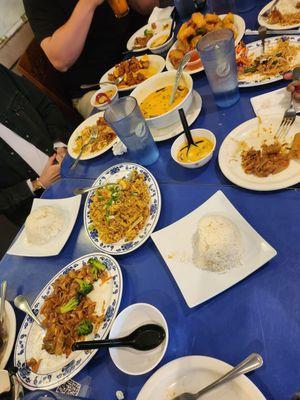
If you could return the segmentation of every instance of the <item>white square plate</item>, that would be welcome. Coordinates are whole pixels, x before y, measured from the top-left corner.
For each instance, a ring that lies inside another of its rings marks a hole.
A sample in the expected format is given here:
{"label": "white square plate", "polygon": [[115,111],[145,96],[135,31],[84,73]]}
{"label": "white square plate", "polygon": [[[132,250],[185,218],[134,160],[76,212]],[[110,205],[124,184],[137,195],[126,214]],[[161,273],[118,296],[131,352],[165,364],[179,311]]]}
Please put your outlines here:
{"label": "white square plate", "polygon": [[31,212],[35,209],[42,206],[57,206],[64,212],[66,224],[64,228],[57,237],[53,238],[49,243],[42,245],[34,245],[27,242],[24,227],[22,230],[17,239],[10,248],[7,253],[13,255],[33,257],[55,256],[55,255],[59,254],[67,241],[71,233],[77,218],[78,213],[81,201],[81,195],[60,199],[34,199],[32,206]]}
{"label": "white square plate", "polygon": [[[225,196],[222,191],[218,191],[210,198],[199,207],[192,212],[176,222],[163,229],[152,234],[151,236],[179,287],[189,307],[193,307],[202,303],[220,293],[243,279],[265,264],[277,254],[276,250],[269,245],[249,224],[235,208]],[[193,265],[193,238],[196,231],[199,220],[207,214],[221,215],[228,218],[234,222],[241,232],[244,248],[242,266],[233,268],[225,273],[217,273],[202,270]]]}

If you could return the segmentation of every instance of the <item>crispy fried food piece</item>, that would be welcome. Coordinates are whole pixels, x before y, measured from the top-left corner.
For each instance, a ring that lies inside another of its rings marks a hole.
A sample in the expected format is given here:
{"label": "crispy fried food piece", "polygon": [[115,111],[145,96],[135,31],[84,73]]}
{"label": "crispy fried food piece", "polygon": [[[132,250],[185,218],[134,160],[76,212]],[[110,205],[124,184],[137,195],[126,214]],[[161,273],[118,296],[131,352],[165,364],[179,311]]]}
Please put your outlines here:
{"label": "crispy fried food piece", "polygon": [[198,42],[202,37],[202,35],[198,35],[196,36],[192,39],[190,43],[191,43],[191,47],[194,49],[195,49]]}
{"label": "crispy fried food piece", "polygon": [[170,51],[169,56],[170,61],[175,68],[177,69],[178,65],[179,67],[180,62],[184,56],[184,52],[180,50],[175,49]]}
{"label": "crispy fried food piece", "polygon": [[31,358],[31,359],[27,361],[27,366],[33,371],[31,372],[37,373],[39,369],[40,364],[42,360],[41,359],[37,360],[35,358]]}
{"label": "crispy fried food piece", "polygon": [[188,52],[190,48],[189,44],[187,43],[189,42],[183,41],[185,42],[178,40],[177,43],[177,50],[182,51],[184,53]]}
{"label": "crispy fried food piece", "polygon": [[193,13],[191,19],[193,23],[194,24],[195,24],[197,28],[204,28],[206,24],[206,21],[204,17],[201,13]]}
{"label": "crispy fried food piece", "polygon": [[196,32],[195,29],[190,26],[185,29],[181,31],[178,32],[178,36],[177,36],[179,40],[184,41],[190,37],[196,36]]}
{"label": "crispy fried food piece", "polygon": [[234,17],[233,13],[228,13],[223,19],[222,21],[224,25],[229,24],[233,24],[234,22]]}
{"label": "crispy fried food piece", "polygon": [[290,154],[290,158],[295,160],[299,160],[300,158],[300,132],[295,134],[291,147]]}
{"label": "crispy fried food piece", "polygon": [[236,39],[238,32],[237,28],[236,27],[233,23],[226,23],[225,25],[224,23],[224,28],[229,29],[233,32],[234,36],[234,39]]}
{"label": "crispy fried food piece", "polygon": [[212,23],[215,24],[221,21],[219,17],[217,17],[219,16],[215,14],[211,14],[209,13],[205,15],[205,18],[206,22],[212,24]]}

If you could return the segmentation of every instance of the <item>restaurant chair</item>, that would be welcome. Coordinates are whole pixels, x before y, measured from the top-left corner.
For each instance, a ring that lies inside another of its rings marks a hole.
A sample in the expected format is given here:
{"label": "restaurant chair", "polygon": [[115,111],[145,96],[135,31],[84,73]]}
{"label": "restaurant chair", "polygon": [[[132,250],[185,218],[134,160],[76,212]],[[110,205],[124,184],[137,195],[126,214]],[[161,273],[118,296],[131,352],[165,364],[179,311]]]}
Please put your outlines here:
{"label": "restaurant chair", "polygon": [[33,39],[24,53],[20,58],[17,65],[17,68],[20,73],[31,82],[42,92],[52,100],[58,107],[61,110],[65,117],[75,124],[78,125],[83,119],[79,113],[73,108],[71,100],[66,96],[64,86],[60,74],[51,64],[35,39]]}

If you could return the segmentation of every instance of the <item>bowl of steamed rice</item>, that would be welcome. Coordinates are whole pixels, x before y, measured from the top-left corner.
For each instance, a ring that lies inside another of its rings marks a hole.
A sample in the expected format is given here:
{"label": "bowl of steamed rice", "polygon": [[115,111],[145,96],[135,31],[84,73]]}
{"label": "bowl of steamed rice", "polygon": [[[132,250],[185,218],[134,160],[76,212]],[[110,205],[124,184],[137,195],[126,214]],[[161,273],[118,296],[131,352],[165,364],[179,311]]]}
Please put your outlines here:
{"label": "bowl of steamed rice", "polygon": [[167,71],[155,75],[138,85],[131,94],[131,96],[135,97],[146,121],[151,130],[151,127],[160,129],[180,122],[178,111],[179,108],[183,108],[186,113],[191,106],[193,95],[193,80],[191,76],[183,71],[183,73],[176,93],[174,102],[170,106],[169,102],[174,85],[177,71]]}
{"label": "bowl of steamed rice", "polygon": [[204,270],[213,272],[224,273],[233,268],[241,266],[244,250],[244,248],[241,234],[238,227],[229,219],[221,215],[206,215],[199,221],[197,231],[194,238],[194,264],[201,269]]}

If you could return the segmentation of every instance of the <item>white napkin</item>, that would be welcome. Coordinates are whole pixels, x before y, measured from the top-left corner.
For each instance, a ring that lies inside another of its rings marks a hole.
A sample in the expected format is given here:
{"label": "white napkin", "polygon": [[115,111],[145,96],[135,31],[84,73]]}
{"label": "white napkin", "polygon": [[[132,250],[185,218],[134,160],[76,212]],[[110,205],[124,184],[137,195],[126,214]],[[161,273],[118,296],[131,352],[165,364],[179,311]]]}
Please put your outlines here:
{"label": "white napkin", "polygon": [[114,156],[118,156],[123,154],[127,152],[127,147],[119,140],[118,142],[114,144],[112,149]]}
{"label": "white napkin", "polygon": [[163,8],[155,7],[152,12],[148,20],[148,22],[149,24],[156,21],[168,18],[170,18],[172,12],[174,8],[174,6],[170,6]]}
{"label": "white napkin", "polygon": [[[272,114],[278,113],[282,114],[290,105],[291,98],[291,94],[285,89],[287,88],[282,88],[268,93],[253,97],[250,100],[254,111],[256,115],[267,114],[265,113]],[[295,106],[298,111],[299,105],[295,101]]]}

